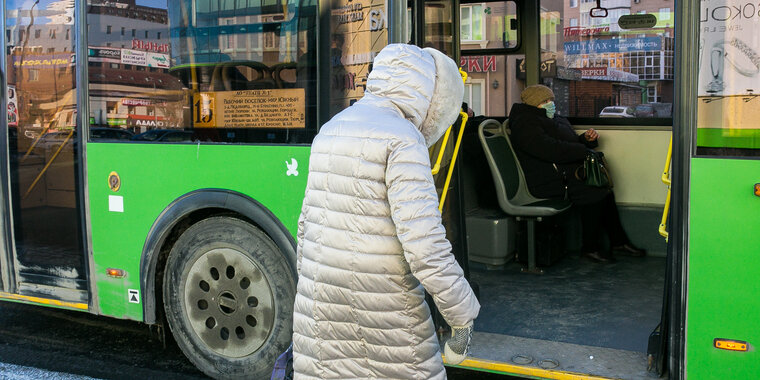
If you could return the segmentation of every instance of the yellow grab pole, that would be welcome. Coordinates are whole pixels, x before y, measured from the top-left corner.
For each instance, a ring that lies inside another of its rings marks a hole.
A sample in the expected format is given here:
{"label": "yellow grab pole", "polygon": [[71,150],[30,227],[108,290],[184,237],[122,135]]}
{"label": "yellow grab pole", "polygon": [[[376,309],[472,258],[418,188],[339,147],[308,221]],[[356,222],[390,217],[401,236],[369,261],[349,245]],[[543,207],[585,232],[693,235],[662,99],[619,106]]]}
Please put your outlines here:
{"label": "yellow grab pole", "polygon": [[[439,211],[442,212],[445,201],[458,154],[459,149],[468,117],[467,112],[460,112],[461,121],[460,130],[455,145],[454,150],[447,175],[442,192],[439,204]],[[433,176],[440,171],[440,165],[447,142],[453,125],[447,130],[435,165],[432,171]],[[459,68],[459,72],[462,78],[463,83],[466,82],[468,75],[463,69]]]}
{"label": "yellow grab pole", "polygon": [[74,133],[74,129],[72,129],[64,141],[60,145],[55,153],[40,172],[27,190],[22,199],[26,199],[49,167],[57,157],[65,145],[70,139]]}
{"label": "yellow grab pole", "polygon": [[661,222],[658,229],[659,234],[664,237],[668,241],[669,234],[666,228],[669,211],[671,194],[671,186],[670,171],[672,155],[672,133],[671,135],[670,141],[666,161],[666,162],[661,179],[667,186],[667,194]]}
{"label": "yellow grab pole", "polygon": [[459,133],[456,141],[452,158],[444,185],[439,205],[439,211],[442,212],[451,179],[453,172],[454,167],[457,159],[458,153],[463,135],[464,130],[468,119],[468,115],[464,112],[459,112],[462,120]]}

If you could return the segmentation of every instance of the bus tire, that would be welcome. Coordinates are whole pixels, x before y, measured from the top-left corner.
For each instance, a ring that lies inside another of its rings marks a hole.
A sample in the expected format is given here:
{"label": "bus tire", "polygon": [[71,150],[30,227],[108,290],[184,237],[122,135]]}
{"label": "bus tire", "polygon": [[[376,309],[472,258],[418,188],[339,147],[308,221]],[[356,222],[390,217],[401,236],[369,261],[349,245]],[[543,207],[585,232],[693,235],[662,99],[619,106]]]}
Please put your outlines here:
{"label": "bus tire", "polygon": [[247,222],[230,217],[212,217],[201,221],[188,228],[175,243],[167,260],[163,286],[165,314],[174,338],[185,355],[205,374],[217,379],[268,379],[277,356],[286,350],[292,338],[292,317],[296,280],[284,254],[264,232]]}

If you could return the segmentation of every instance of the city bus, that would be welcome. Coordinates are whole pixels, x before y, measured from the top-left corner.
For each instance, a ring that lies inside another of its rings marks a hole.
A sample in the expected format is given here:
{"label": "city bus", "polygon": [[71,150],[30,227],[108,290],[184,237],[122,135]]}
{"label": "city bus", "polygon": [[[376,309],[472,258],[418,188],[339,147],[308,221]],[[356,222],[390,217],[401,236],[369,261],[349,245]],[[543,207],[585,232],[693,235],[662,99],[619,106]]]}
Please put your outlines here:
{"label": "city bus", "polygon": [[[455,254],[482,303],[469,358],[457,366],[473,370],[536,378],[572,379],[641,378],[753,378],[760,370],[757,283],[755,216],[760,209],[758,94],[760,90],[760,10],[756,4],[734,0],[679,1],[671,0],[503,0],[497,1],[395,0],[90,0],[25,2],[6,0],[0,12],[5,30],[0,68],[7,118],[2,118],[0,136],[3,217],[0,221],[0,299],[143,322],[164,340],[171,337],[199,369],[213,378],[268,378],[276,357],[290,345],[295,284],[295,233],[308,172],[309,144],[328,119],[362,97],[373,58],[386,44],[399,42],[437,48],[457,60],[468,75],[464,101],[473,115],[448,141],[458,152],[442,217]],[[480,125],[508,131],[509,108],[520,101],[520,90],[535,83],[553,88],[558,114],[568,118],[578,132],[596,128],[612,175],[622,222],[633,243],[648,250],[647,257],[619,257],[615,264],[592,263],[577,257],[579,231],[573,211],[537,221],[534,241],[527,237],[525,220],[501,211]],[[520,269],[531,244],[537,249],[525,272]],[[624,117],[607,117],[606,107],[626,109]],[[435,316],[442,341],[448,326]],[[437,183],[449,172],[441,168]],[[441,166],[455,164],[450,156]]]}

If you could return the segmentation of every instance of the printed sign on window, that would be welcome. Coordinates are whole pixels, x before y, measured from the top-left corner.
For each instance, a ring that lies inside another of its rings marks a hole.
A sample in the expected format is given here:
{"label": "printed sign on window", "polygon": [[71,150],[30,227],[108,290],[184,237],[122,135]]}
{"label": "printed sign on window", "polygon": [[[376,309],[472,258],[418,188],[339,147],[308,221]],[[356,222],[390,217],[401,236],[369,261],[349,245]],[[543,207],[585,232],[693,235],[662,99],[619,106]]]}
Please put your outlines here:
{"label": "printed sign on window", "polygon": [[305,89],[290,89],[251,90],[237,91],[205,92],[194,95],[193,100],[193,115],[194,127],[199,128],[305,128]]}

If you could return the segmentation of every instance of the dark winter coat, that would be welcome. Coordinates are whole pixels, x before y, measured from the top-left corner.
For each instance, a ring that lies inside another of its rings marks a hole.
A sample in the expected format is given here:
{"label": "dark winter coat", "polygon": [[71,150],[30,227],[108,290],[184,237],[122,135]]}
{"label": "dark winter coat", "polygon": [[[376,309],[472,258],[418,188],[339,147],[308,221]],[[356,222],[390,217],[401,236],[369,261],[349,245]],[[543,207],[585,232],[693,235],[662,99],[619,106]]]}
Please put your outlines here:
{"label": "dark winter coat", "polygon": [[566,196],[565,188],[568,178],[574,175],[575,169],[583,163],[587,150],[599,146],[596,141],[588,142],[583,135],[577,135],[566,118],[557,115],[553,118],[548,118],[544,109],[524,104],[514,104],[509,115],[510,138],[525,175],[529,189],[534,196],[545,198],[560,198]]}

